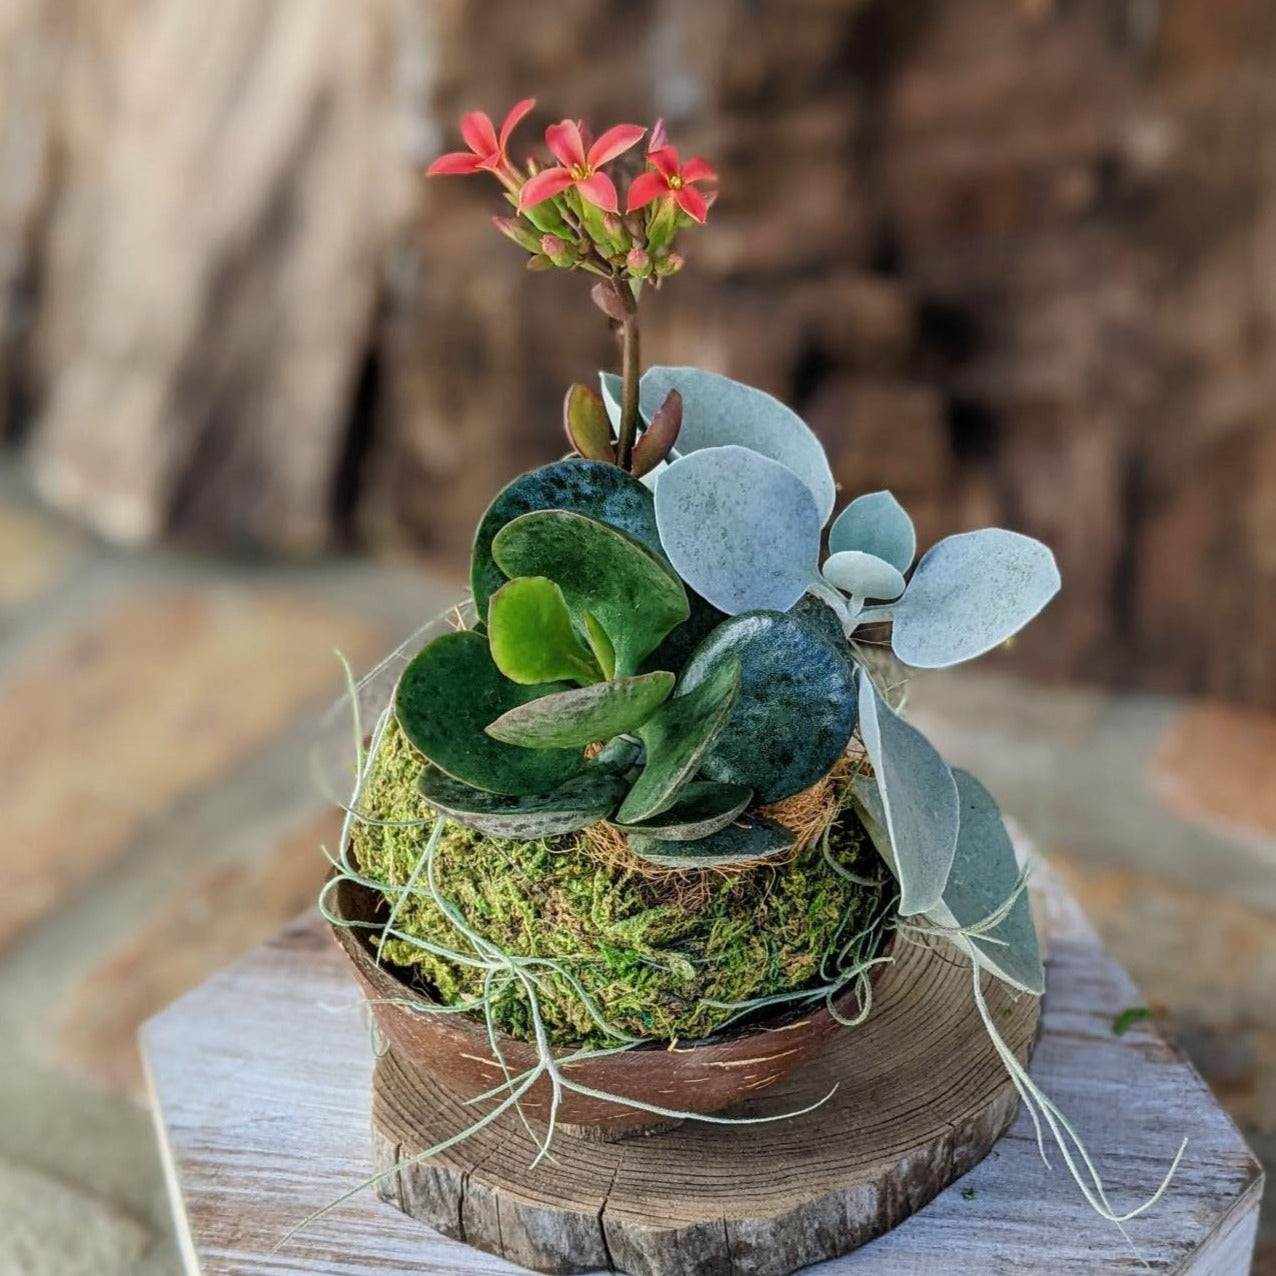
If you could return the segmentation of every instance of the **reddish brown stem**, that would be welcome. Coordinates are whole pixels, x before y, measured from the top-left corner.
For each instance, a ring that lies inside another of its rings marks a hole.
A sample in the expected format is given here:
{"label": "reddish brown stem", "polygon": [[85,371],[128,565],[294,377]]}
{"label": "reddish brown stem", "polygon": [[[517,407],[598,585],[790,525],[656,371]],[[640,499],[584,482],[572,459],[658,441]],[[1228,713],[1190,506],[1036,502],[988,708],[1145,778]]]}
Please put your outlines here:
{"label": "reddish brown stem", "polygon": [[626,318],[621,325],[622,383],[621,415],[618,429],[617,462],[622,469],[630,470],[632,466],[632,455],[637,433],[639,408],[640,342],[637,303],[627,282],[618,280],[616,286],[625,308]]}

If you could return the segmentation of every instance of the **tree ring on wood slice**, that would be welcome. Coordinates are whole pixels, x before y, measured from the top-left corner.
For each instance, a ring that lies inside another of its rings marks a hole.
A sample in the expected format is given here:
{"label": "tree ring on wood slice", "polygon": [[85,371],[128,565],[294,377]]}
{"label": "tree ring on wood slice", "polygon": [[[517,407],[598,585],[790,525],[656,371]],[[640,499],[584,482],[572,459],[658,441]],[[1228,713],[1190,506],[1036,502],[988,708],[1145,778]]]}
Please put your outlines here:
{"label": "tree ring on wood slice", "polygon": [[[849,1251],[896,1226],[985,1157],[1016,1115],[1018,1097],[974,1007],[969,967],[947,946],[900,944],[875,989],[872,1013],[862,1025],[835,1033],[817,1059],[725,1114],[740,1117],[774,1116],[809,1106],[837,1087],[829,1100],[805,1115],[763,1124],[726,1126],[690,1120],[671,1132],[621,1143],[593,1141],[558,1130],[548,1158],[532,1169],[538,1146],[512,1109],[439,1156],[414,1161],[421,1152],[473,1124],[480,1111],[462,1101],[435,1076],[392,1052],[377,1062],[373,1096],[373,1138],[377,1168],[400,1167],[377,1186],[382,1198],[444,1234],[543,1273],[612,1269],[638,1276],[670,1276],[747,1271],[756,1276],[779,1276]],[[1040,1021],[1041,1001],[984,976],[985,996],[1002,1037],[1022,1061],[1029,1060]]]}

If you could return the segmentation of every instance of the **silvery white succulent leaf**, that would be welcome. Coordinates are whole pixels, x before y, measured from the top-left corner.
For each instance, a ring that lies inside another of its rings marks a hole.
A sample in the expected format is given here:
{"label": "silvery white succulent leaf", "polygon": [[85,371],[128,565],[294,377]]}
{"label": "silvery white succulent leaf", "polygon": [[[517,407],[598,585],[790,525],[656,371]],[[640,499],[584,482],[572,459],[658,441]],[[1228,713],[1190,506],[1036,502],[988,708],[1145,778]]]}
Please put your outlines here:
{"label": "silvery white succulent leaf", "polygon": [[[1020,872],[1013,845],[1004,825],[998,805],[982,784],[966,771],[953,768],[960,805],[960,824],[955,855],[941,902],[925,914],[940,927],[973,927],[995,913],[1013,894],[1019,883]],[[979,963],[1008,984],[1034,994],[1044,993],[1044,970],[1026,889],[1018,896],[1008,914],[983,937],[970,936]]]}
{"label": "silvery white succulent leaf", "polygon": [[618,429],[620,420],[622,395],[622,378],[616,374],[600,370],[599,376],[601,396],[613,429]]}
{"label": "silvery white succulent leaf", "polygon": [[[688,367],[657,367],[649,368],[640,381],[640,411],[649,420],[672,389],[678,389],[683,401],[683,419],[677,442],[677,454],[683,458],[700,450],[733,444],[745,447],[788,467],[812,492],[821,527],[830,518],[835,500],[835,483],[822,443],[796,413],[768,393],[718,374]],[[620,391],[612,390],[618,403]]]}
{"label": "silvery white succulent leaf", "polygon": [[729,615],[755,610],[787,611],[803,594],[817,572],[822,520],[809,489],[787,466],[740,445],[704,448],[682,456],[662,474],[655,495],[656,520],[664,551],[682,579],[714,607]]}
{"label": "silvery white succulent leaf", "polygon": [[924,913],[940,902],[955,853],[959,826],[958,790],[950,769],[926,737],[899,717],[882,699],[866,672],[860,670],[859,731],[871,762],[881,803],[882,824],[895,857],[892,866],[901,887],[900,915]]}
{"label": "silvery white succulent leaf", "polygon": [[822,575],[826,581],[854,597],[893,600],[905,591],[904,575],[889,562],[873,554],[857,550],[843,550],[830,555],[822,567]]}
{"label": "silvery white succulent leaf", "polygon": [[911,519],[890,491],[878,491],[860,496],[851,502],[834,521],[829,533],[829,552],[860,551],[883,560],[903,574],[911,564],[916,552],[916,533]]}
{"label": "silvery white succulent leaf", "polygon": [[924,668],[946,667],[979,656],[1005,641],[1034,617],[1059,590],[1060,578],[1053,554],[1044,544],[1030,537],[1003,529],[992,528],[951,536],[939,542],[923,555],[901,599],[894,605],[892,643],[896,655],[906,664]]}

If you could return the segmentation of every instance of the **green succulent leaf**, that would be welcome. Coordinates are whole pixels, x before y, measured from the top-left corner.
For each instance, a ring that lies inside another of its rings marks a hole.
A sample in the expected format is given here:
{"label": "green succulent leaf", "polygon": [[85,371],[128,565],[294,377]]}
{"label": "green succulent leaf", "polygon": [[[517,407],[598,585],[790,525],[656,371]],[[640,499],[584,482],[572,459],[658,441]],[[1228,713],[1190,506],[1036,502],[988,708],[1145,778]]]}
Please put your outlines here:
{"label": "green succulent leaf", "polygon": [[486,638],[467,630],[441,635],[424,648],[403,671],[395,695],[395,715],[410,743],[430,761],[457,781],[496,793],[519,797],[540,795],[555,789],[585,769],[585,760],[580,750],[525,749],[499,742],[485,732],[487,724],[512,708],[538,696],[565,688],[557,682],[529,689],[506,678],[495,665]]}
{"label": "green succulent leaf", "polygon": [[617,738],[610,741],[592,760],[590,764],[591,769],[603,770],[618,775],[624,775],[638,762],[641,751],[640,745],[628,739]]}
{"label": "green succulent leaf", "polygon": [[626,790],[625,781],[616,774],[591,769],[544,795],[517,797],[487,792],[459,782],[432,766],[423,771],[419,786],[421,794],[433,809],[453,820],[493,837],[504,838],[535,838],[560,835],[578,830],[606,818],[616,809]]}
{"label": "green succulent leaf", "polygon": [[1038,613],[1060,588],[1060,576],[1051,550],[1036,539],[1003,529],[991,528],[947,537],[924,553],[902,597],[893,607],[892,647],[901,661],[915,667],[932,668],[949,666],[979,656],[1008,639]]}
{"label": "green succulent leaf", "polygon": [[668,697],[674,686],[674,674],[666,672],[653,673],[601,682],[588,686],[549,694],[511,709],[486,727],[488,734],[504,742],[529,748],[580,748],[592,743],[636,731]]}
{"label": "green succulent leaf", "polygon": [[576,383],[568,390],[564,404],[564,427],[569,441],[582,458],[615,464],[616,456],[612,438],[611,424],[601,397],[587,385]]}
{"label": "green succulent leaf", "polygon": [[890,600],[897,598],[905,590],[905,581],[902,573],[887,561],[872,554],[856,550],[842,550],[829,555],[822,568],[822,576],[831,584],[856,598]]}
{"label": "green succulent leaf", "polygon": [[683,400],[682,424],[676,447],[682,459],[699,451],[727,445],[739,445],[785,466],[810,490],[817,511],[818,525],[822,527],[832,513],[837,490],[824,449],[817,437],[795,412],[768,393],[724,376],[692,367],[650,367],[641,378],[639,397],[641,414],[652,421],[671,390],[678,389]]}
{"label": "green succulent leaf", "polygon": [[659,557],[663,558],[651,492],[640,482],[614,464],[571,458],[539,468],[515,479],[496,496],[477,528],[471,562],[471,586],[477,614],[485,619],[490,598],[507,578],[492,557],[491,547],[496,534],[511,520],[532,511],[558,509],[579,513],[631,535]]}
{"label": "green succulent leaf", "polygon": [[[941,902],[925,915],[940,927],[971,927],[991,916],[1012,896],[1019,882],[1020,872],[1014,848],[995,800],[978,780],[963,769],[953,768],[960,806],[960,822],[955,854]],[[1022,891],[1007,915],[985,935],[970,937],[979,963],[1000,979],[1031,994],[1044,993],[1044,970],[1027,892]]]}
{"label": "green succulent leaf", "polygon": [[906,572],[916,554],[916,535],[912,520],[889,491],[879,491],[860,496],[851,502],[835,521],[829,532],[829,549],[831,554],[847,551],[859,551],[883,560],[901,573]]}
{"label": "green succulent leaf", "polygon": [[798,601],[817,574],[822,525],[815,500],[802,480],[783,464],[742,446],[731,445],[701,449],[679,457],[661,476],[656,488],[655,509],[664,551],[681,577],[710,603],[730,616],[753,610],[786,610]]}
{"label": "green succulent leaf", "polygon": [[493,659],[502,673],[517,683],[531,685],[560,681],[596,682],[602,673],[575,631],[563,593],[557,584],[542,576],[525,576],[509,581],[492,596],[488,614],[488,634]]}
{"label": "green succulent leaf", "polygon": [[589,644],[594,655],[606,678],[614,678],[616,658],[614,646],[603,627],[587,609],[584,614],[584,625]]}
{"label": "green succulent leaf", "polygon": [[631,851],[646,861],[666,867],[690,869],[722,867],[769,859],[790,851],[796,842],[795,835],[783,826],[773,821],[758,817],[750,817],[725,827],[713,834],[697,841],[674,842],[640,834],[630,834],[628,841]]}
{"label": "green succulent leaf", "polygon": [[753,799],[753,790],[737,785],[702,781],[690,783],[683,788],[672,805],[651,819],[639,824],[615,826],[627,833],[663,841],[685,842],[705,838],[734,822],[745,810]]}
{"label": "green succulent leaf", "polygon": [[695,777],[707,752],[718,738],[729,717],[740,687],[740,662],[731,655],[719,663],[698,686],[665,702],[638,731],[647,751],[646,765],[617,814],[620,823],[635,824],[650,820],[673,804],[681,790]]}
{"label": "green succulent leaf", "polygon": [[683,585],[668,565],[633,537],[588,517],[562,510],[527,513],[504,526],[493,540],[492,551],[497,564],[508,576],[544,575],[558,584],[571,610],[582,619],[587,611],[605,632],[615,651],[615,673],[622,678],[635,674],[642,661],[674,626],[688,619],[689,606]]}
{"label": "green succulent leaf", "polygon": [[727,619],[707,637],[687,663],[680,688],[691,691],[710,679],[725,659],[734,658],[741,666],[740,690],[727,725],[702,763],[702,772],[711,779],[754,788],[760,803],[777,801],[805,789],[829,773],[847,747],[857,719],[857,701],[852,666],[844,650],[831,644],[825,625],[797,613],[753,612]]}
{"label": "green succulent leaf", "polygon": [[888,860],[901,886],[900,914],[905,916],[928,911],[940,902],[954,857],[959,829],[959,798],[953,774],[933,746],[918,730],[905,722],[882,700],[867,673],[861,670],[859,702],[860,734],[874,771],[880,818],[876,819],[892,850]]}

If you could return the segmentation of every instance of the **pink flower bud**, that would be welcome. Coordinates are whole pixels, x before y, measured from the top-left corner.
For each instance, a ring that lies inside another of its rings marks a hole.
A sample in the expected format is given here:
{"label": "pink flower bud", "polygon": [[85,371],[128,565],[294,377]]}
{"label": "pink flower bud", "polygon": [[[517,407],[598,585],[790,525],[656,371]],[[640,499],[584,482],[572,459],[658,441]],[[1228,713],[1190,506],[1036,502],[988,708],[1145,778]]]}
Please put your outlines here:
{"label": "pink flower bud", "polygon": [[541,236],[540,243],[541,252],[551,258],[561,257],[568,251],[568,244],[558,236],[552,233],[546,233]]}
{"label": "pink flower bud", "polygon": [[674,274],[684,266],[685,260],[682,255],[676,252],[670,252],[663,258],[656,261],[655,270],[657,276],[663,277]]}
{"label": "pink flower bud", "polygon": [[607,234],[613,238],[619,237],[623,229],[623,225],[621,219],[616,213],[605,212],[602,221],[603,227]]}
{"label": "pink flower bud", "polygon": [[651,262],[648,254],[642,247],[635,247],[629,251],[626,257],[626,262],[629,272],[642,278],[650,272]]}

